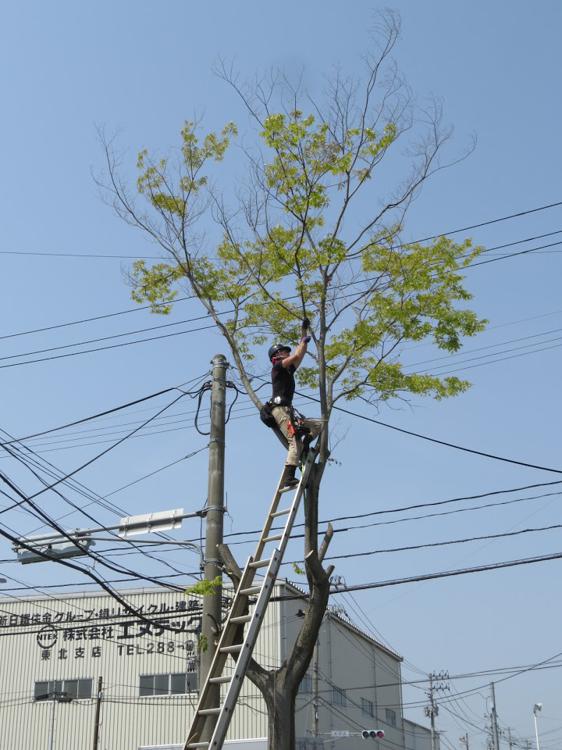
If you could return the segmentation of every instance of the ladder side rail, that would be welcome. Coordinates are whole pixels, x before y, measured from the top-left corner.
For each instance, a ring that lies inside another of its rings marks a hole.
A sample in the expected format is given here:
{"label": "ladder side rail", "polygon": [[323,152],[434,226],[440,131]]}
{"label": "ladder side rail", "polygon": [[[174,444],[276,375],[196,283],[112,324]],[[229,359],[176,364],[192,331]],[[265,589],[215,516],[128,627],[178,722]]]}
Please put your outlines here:
{"label": "ladder side rail", "polygon": [[311,450],[308,456],[301,476],[301,480],[294,495],[290,511],[285,524],[280,545],[273,553],[243,643],[236,662],[236,666],[229,683],[227,690],[215,728],[209,744],[209,750],[220,750],[224,742],[234,711],[248,664],[260,631],[266,609],[277,578],[283,557],[284,551],[289,539],[295,516],[309,476],[311,468],[315,461],[317,453]]}
{"label": "ladder side rail", "polygon": [[230,622],[231,618],[240,614],[240,602],[246,603],[247,597],[239,593],[241,589],[247,587],[253,581],[254,571],[248,567],[253,558],[250,556],[242,576],[220,636],[214,658],[211,664],[205,683],[201,688],[195,713],[190,728],[185,747],[198,739],[203,729],[207,717],[200,714],[200,710],[207,708],[208,689],[210,684],[210,678],[220,676],[223,671],[229,655],[220,651],[221,647],[232,645],[238,627]]}
{"label": "ladder side rail", "polygon": [[268,570],[255,606],[254,611],[237,660],[234,673],[230,682],[222,705],[222,709],[209,745],[209,750],[218,750],[222,747],[234,710],[247,669],[264,617],[265,612],[274,587],[282,559],[281,552],[277,548],[273,554]]}
{"label": "ladder side rail", "polygon": [[[283,493],[280,490],[281,478],[268,515],[267,520],[259,540],[254,555],[254,560],[260,560],[262,555],[265,544],[264,540],[268,535],[274,520],[272,513],[276,512],[278,507],[279,501]],[[311,468],[315,461],[317,454],[316,448],[310,448],[302,473],[300,481],[298,485],[292,502],[292,506],[296,504],[297,508],[309,478]],[[289,516],[294,518],[292,511]],[[285,529],[287,528],[287,524],[285,524]]]}
{"label": "ladder side rail", "polygon": [[288,543],[296,515],[300,506],[300,502],[304,494],[312,466],[314,464],[317,454],[311,450],[307,458],[302,474],[301,481],[294,499],[283,530],[282,537],[279,544],[279,549],[282,559],[284,555],[286,547]]}
{"label": "ladder side rail", "polygon": [[209,714],[200,713],[208,709],[220,708],[216,725],[208,747],[213,748],[222,747],[247,668],[280,567],[297,511],[308,480],[311,469],[316,459],[317,451],[311,447],[302,471],[301,478],[293,497],[283,529],[279,547],[274,550],[268,565],[268,569],[259,591],[258,598],[229,683],[224,701],[220,707],[208,707],[206,703],[208,689],[211,679],[222,675],[228,654],[220,650],[233,644],[235,635],[238,629],[238,623],[231,622],[232,618],[240,616],[247,602],[247,595],[240,592],[250,586],[255,575],[255,569],[251,568],[251,563],[261,558],[265,544],[265,539],[270,532],[282,493],[279,480],[255,554],[248,559],[220,636],[215,656],[200,695],[195,714],[184,750],[191,746],[202,746],[208,743],[197,743]]}

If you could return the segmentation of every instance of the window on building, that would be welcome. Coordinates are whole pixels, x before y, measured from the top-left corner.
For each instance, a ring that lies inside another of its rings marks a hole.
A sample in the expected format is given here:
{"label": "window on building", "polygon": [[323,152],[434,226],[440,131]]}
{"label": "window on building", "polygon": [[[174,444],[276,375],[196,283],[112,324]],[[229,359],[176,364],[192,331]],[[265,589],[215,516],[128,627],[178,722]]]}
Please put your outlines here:
{"label": "window on building", "polygon": [[391,709],[387,708],[386,707],[385,712],[386,723],[394,727],[396,727],[396,712]]}
{"label": "window on building", "polygon": [[139,696],[158,696],[180,694],[184,694],[198,690],[198,676],[196,672],[183,672],[181,673],[173,673],[150,675],[140,675],[139,686]]}
{"label": "window on building", "polygon": [[334,705],[346,706],[347,704],[346,691],[337,687],[333,687],[332,701]]}
{"label": "window on building", "polygon": [[313,681],[312,677],[313,676],[306,672],[299,686],[298,693],[303,694],[308,694],[312,693],[313,687]]}
{"label": "window on building", "polygon": [[[34,691],[34,699],[52,700],[55,693],[65,693],[74,699],[88,699],[92,697],[92,688],[93,682],[91,678],[77,679],[54,681],[43,681],[35,682]],[[49,696],[47,699],[42,696]]]}
{"label": "window on building", "polygon": [[361,707],[362,713],[370,717],[374,717],[374,705],[373,701],[361,697]]}
{"label": "window on building", "polygon": [[324,740],[321,738],[317,738],[311,739],[303,738],[296,741],[297,750],[323,750],[324,746]]}

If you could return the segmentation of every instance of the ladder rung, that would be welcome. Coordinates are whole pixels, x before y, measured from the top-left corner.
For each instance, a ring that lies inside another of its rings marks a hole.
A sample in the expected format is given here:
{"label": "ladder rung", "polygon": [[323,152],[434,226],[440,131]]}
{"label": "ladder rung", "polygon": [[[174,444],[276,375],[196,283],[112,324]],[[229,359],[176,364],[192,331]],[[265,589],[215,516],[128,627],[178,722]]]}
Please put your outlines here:
{"label": "ladder rung", "polygon": [[242,595],[249,596],[260,592],[262,587],[260,586],[253,586],[241,590],[240,593]]}
{"label": "ladder rung", "polygon": [[199,709],[197,713],[204,716],[218,715],[221,711],[221,707],[211,707],[213,708]]}
{"label": "ladder rung", "polygon": [[234,644],[236,645],[225,646],[220,648],[220,652],[227,653],[236,653],[240,652],[242,648],[242,644]]}
{"label": "ladder rung", "polygon": [[248,566],[249,568],[254,569],[260,568],[268,566],[271,561],[270,559],[267,559],[263,560],[259,560],[250,562]]}
{"label": "ladder rung", "polygon": [[280,511],[276,511],[276,512],[270,514],[272,518],[274,518],[285,515],[289,514],[291,511],[291,506]]}
{"label": "ladder rung", "polygon": [[281,540],[284,537],[281,535],[275,535],[273,536],[266,537],[261,541],[264,543]]}
{"label": "ladder rung", "polygon": [[287,486],[279,489],[278,492],[279,494],[283,494],[290,491],[295,490],[298,486],[299,485],[296,485],[292,486]]}
{"label": "ladder rung", "polygon": [[186,748],[199,748],[208,747],[209,743],[210,742],[193,742],[195,743],[190,743],[186,745]]}
{"label": "ladder rung", "polygon": [[216,684],[225,684],[229,682],[230,682],[231,678],[230,674],[229,676],[211,677],[209,679],[209,683]]}
{"label": "ladder rung", "polygon": [[230,623],[238,624],[245,623],[250,621],[252,617],[252,615],[248,614],[246,615],[236,616],[230,618]]}

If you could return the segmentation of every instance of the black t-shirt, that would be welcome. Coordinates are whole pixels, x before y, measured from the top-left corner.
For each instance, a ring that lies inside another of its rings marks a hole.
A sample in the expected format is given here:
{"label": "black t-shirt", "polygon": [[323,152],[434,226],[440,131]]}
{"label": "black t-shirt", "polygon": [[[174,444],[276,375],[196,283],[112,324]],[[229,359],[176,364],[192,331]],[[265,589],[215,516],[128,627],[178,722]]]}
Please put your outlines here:
{"label": "black t-shirt", "polygon": [[295,389],[295,382],[294,373],[296,369],[292,364],[287,368],[278,363],[273,365],[271,373],[272,387],[272,403],[278,405],[291,405]]}

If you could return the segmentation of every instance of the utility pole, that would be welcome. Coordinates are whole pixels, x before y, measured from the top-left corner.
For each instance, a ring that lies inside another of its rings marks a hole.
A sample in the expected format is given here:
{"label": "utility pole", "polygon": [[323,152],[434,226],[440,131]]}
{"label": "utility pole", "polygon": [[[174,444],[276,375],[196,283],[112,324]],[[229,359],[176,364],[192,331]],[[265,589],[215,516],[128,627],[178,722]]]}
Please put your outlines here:
{"label": "utility pole", "polygon": [[494,750],[500,750],[499,733],[498,728],[497,717],[497,713],[495,691],[495,686],[492,681],[491,686],[492,708],[491,713],[492,733],[492,737]]}
{"label": "utility pole", "polygon": [[[211,411],[208,468],[208,495],[206,511],[206,537],[204,567],[204,580],[211,582],[223,574],[216,546],[223,543],[225,434],[226,370],[229,364],[223,354],[216,354],[212,361]],[[200,684],[204,683],[209,672],[216,650],[216,645],[221,623],[222,586],[216,586],[212,593],[204,595],[203,600],[200,663]],[[220,702],[220,685],[209,685],[209,704],[218,706]],[[208,717],[201,741],[209,740],[216,721],[216,717]]]}
{"label": "utility pole", "polygon": [[450,689],[448,684],[449,676],[448,672],[442,672],[438,673],[431,673],[429,676],[429,690],[426,692],[430,703],[425,708],[425,715],[430,718],[431,726],[431,750],[437,750],[437,732],[435,726],[435,718],[439,712],[439,708],[435,698],[435,692],[443,692]]}
{"label": "utility pole", "polygon": [[508,736],[509,750],[513,750],[512,749],[514,745],[514,741],[512,740],[511,729],[509,726],[507,729]]}
{"label": "utility pole", "polygon": [[96,701],[95,716],[93,746],[93,750],[98,750],[99,736],[100,715],[102,698],[102,694],[103,680],[102,676],[98,676],[98,680]]}
{"label": "utility pole", "polygon": [[469,736],[467,732],[465,735],[459,738],[460,743],[464,746],[464,750],[469,750]]}
{"label": "utility pole", "polygon": [[50,750],[54,750],[55,726],[55,709],[57,703],[67,703],[72,702],[73,699],[71,695],[66,692],[55,691],[51,691],[43,695],[37,697],[36,700],[52,700],[51,717],[50,729],[48,746]]}

